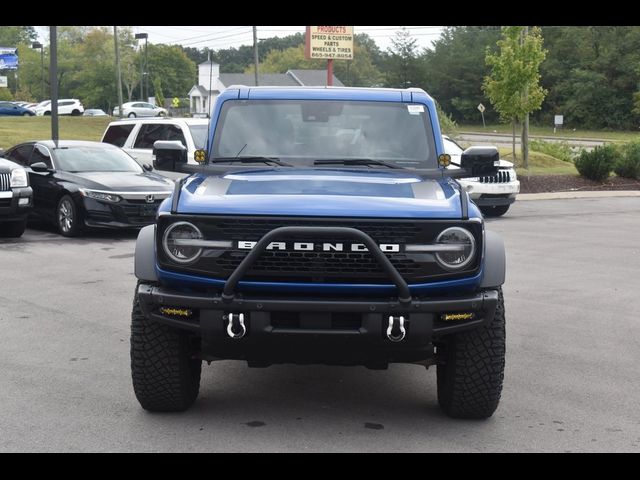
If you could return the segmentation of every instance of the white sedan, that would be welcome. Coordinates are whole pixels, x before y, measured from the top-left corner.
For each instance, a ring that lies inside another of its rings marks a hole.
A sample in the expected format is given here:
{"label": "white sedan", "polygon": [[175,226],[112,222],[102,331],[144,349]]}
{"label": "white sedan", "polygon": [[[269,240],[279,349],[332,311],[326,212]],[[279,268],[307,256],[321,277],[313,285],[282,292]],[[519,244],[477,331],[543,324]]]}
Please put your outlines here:
{"label": "white sedan", "polygon": [[[468,192],[471,199],[480,209],[485,216],[500,216],[506,213],[520,191],[520,186],[513,163],[501,159],[498,164],[499,170],[496,175],[470,178],[458,179],[459,184]],[[452,157],[452,162],[459,164],[461,155],[464,149],[449,137],[443,135],[444,151]],[[452,164],[449,168],[459,168]]]}
{"label": "white sedan", "polygon": [[[168,112],[167,109],[155,106],[149,103],[139,101],[137,102],[128,102],[123,104],[123,117],[127,117],[131,118],[138,117],[154,117],[167,116]],[[119,116],[119,108],[117,105],[113,111],[113,116]]]}

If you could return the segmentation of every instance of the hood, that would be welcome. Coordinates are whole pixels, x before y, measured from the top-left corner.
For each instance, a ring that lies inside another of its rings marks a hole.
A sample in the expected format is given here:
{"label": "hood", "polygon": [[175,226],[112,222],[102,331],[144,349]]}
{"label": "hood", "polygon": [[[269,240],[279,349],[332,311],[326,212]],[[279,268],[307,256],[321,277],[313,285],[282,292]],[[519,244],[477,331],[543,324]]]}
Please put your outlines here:
{"label": "hood", "polygon": [[332,216],[414,218],[461,218],[460,196],[457,183],[447,178],[424,180],[408,171],[393,172],[374,170],[357,171],[345,169],[288,169],[261,169],[217,175],[197,174],[189,178],[182,190],[178,206],[179,213],[198,214],[273,215],[292,216]]}
{"label": "hood", "polygon": [[158,175],[152,174],[147,172],[143,173],[127,172],[87,172],[71,173],[65,172],[65,175],[71,178],[78,184],[87,188],[102,190],[142,192],[148,191],[153,192],[163,191],[172,192],[173,188],[173,182]]}

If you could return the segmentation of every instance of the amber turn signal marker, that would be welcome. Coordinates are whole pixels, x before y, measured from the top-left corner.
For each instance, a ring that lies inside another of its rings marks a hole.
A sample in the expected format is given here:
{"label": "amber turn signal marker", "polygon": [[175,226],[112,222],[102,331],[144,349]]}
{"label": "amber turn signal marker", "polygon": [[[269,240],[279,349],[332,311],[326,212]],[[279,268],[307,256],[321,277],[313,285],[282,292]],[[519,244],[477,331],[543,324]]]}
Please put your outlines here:
{"label": "amber turn signal marker", "polygon": [[201,149],[199,149],[194,152],[194,158],[196,162],[201,163],[205,162],[206,157],[206,153],[205,150]]}
{"label": "amber turn signal marker", "polygon": [[159,311],[164,315],[170,316],[191,317],[193,312],[189,309],[185,309],[170,307],[160,307]]}
{"label": "amber turn signal marker", "polygon": [[474,313],[451,313],[447,314],[442,314],[441,319],[445,321],[453,321],[470,320],[474,318]]}
{"label": "amber turn signal marker", "polygon": [[440,154],[438,158],[438,164],[441,166],[445,167],[449,166],[451,162],[451,158],[449,154]]}

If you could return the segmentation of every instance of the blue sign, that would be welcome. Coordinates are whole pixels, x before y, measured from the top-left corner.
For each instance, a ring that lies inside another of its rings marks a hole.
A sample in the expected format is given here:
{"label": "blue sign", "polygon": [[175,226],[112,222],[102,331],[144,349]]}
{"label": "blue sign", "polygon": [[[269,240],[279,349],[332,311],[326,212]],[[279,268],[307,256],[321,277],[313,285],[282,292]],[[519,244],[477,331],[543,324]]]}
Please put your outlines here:
{"label": "blue sign", "polygon": [[13,47],[0,47],[0,70],[14,70],[18,69],[18,63],[17,48]]}

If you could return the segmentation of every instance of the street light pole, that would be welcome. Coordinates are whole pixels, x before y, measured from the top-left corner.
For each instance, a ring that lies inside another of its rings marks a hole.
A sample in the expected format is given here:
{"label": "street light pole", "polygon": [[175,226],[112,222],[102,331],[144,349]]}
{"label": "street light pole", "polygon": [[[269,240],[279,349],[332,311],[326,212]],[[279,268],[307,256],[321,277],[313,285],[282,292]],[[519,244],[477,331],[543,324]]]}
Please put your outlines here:
{"label": "street light pole", "polygon": [[[146,45],[148,34],[146,33],[139,33],[135,35],[135,39],[145,39],[145,60],[144,65],[141,59],[140,65],[141,69],[140,88],[140,101],[144,100],[144,84],[145,78],[144,73],[146,66]],[[148,84],[147,86],[147,97],[148,95]]]}
{"label": "street light pole", "polygon": [[114,44],[115,48],[116,70],[117,93],[118,95],[119,109],[118,114],[119,118],[123,118],[122,93],[122,87],[121,74],[119,53],[118,42],[117,26],[114,26]]}
{"label": "street light pole", "polygon": [[148,64],[148,52],[147,47],[148,35],[146,35],[145,38],[145,71],[146,75],[145,80],[145,85],[146,97],[145,101],[148,102],[149,100],[149,88],[148,81],[149,77]]}
{"label": "street light pole", "polygon": [[40,99],[41,101],[45,99],[45,90],[44,67],[44,56],[43,45],[39,42],[33,42],[32,44],[32,48],[34,49],[38,49],[38,47],[41,51],[41,79],[42,83],[41,90],[41,97]]}

